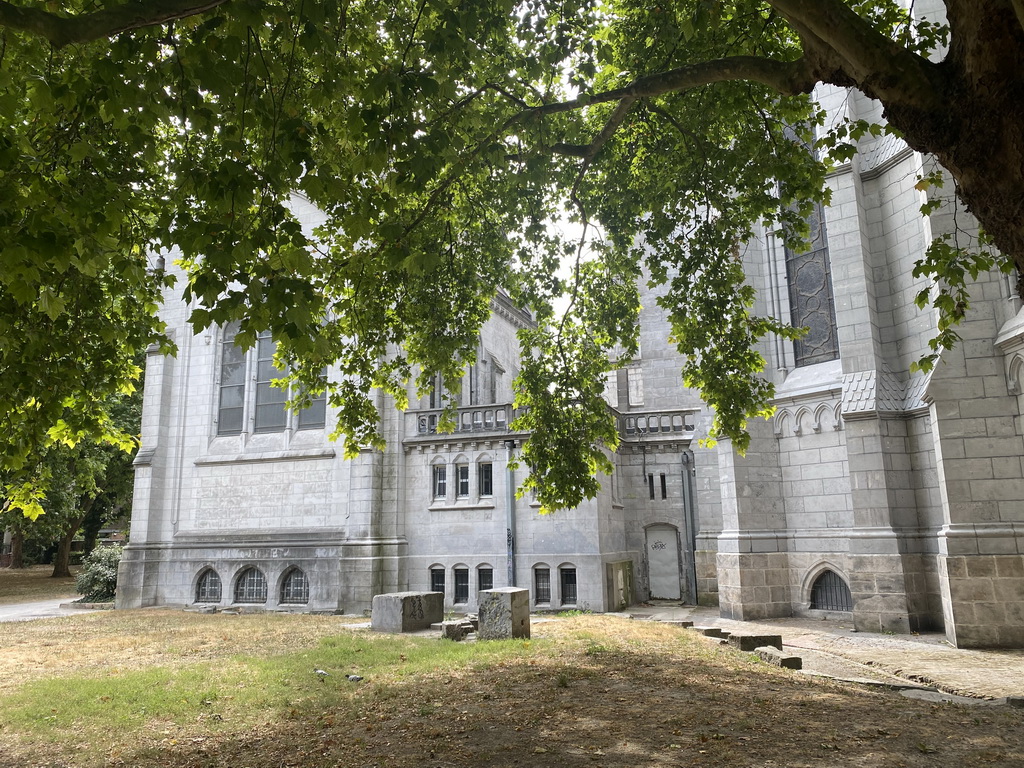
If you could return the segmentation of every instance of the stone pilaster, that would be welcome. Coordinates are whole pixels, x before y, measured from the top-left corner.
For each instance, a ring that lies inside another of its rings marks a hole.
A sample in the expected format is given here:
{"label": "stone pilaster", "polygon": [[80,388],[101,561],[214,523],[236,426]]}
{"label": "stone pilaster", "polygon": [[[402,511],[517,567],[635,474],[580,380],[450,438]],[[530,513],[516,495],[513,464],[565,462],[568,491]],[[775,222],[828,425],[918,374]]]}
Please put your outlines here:
{"label": "stone pilaster", "polygon": [[741,620],[748,620],[791,615],[792,605],[785,528],[785,514],[777,442],[768,422],[759,420],[748,425],[752,440],[745,456],[740,456],[728,441],[721,441],[718,450],[722,500],[723,529],[718,539],[718,551],[716,559],[720,609],[723,617]]}

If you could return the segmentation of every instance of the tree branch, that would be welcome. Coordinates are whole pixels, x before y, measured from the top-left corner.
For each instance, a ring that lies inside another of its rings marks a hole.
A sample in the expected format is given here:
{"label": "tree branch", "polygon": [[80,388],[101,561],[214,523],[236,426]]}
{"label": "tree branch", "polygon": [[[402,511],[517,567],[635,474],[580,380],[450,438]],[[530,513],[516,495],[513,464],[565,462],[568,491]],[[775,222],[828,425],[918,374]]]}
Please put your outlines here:
{"label": "tree branch", "polygon": [[58,48],[75,43],[84,43],[113,36],[117,34],[203,13],[224,4],[228,0],[149,0],[126,3],[90,13],[70,17],[57,15],[37,8],[28,8],[14,5],[4,0],[0,0],[0,26],[15,30],[31,33],[45,39]]}
{"label": "tree branch", "polygon": [[687,90],[719,82],[743,80],[761,83],[785,95],[810,93],[817,81],[809,63],[804,59],[785,62],[753,56],[737,56],[703,62],[640,77],[627,86],[562,102],[547,104],[529,108],[519,115],[520,119],[577,110],[590,104],[650,97]]}
{"label": "tree branch", "polygon": [[[814,59],[813,53],[824,54],[825,61],[816,62],[819,78],[827,80],[829,73],[821,69],[828,66],[829,52],[839,59],[840,69],[856,86],[869,95],[887,102],[900,102],[930,109],[944,106],[945,95],[939,66],[907,49],[873,28],[868,21],[840,0],[767,0],[769,4],[790,22],[801,36],[805,46],[805,56]],[[827,51],[814,50],[823,45]]]}
{"label": "tree branch", "polygon": [[600,134],[589,145],[556,144],[549,150],[558,154],[581,157],[585,160],[584,170],[598,150],[617,128],[637,99],[693,89],[697,87],[725,81],[744,80],[762,83],[783,94],[791,95],[811,92],[817,80],[808,62],[803,59],[785,62],[753,56],[736,56],[699,63],[641,77],[624,87],[566,101],[525,108],[509,117],[470,152],[458,160],[446,178],[434,188],[418,213],[404,229],[401,238],[405,237],[420,225],[444,193],[458,177],[460,172],[480,154],[485,146],[514,126],[538,117],[578,110],[595,103],[620,102]]}

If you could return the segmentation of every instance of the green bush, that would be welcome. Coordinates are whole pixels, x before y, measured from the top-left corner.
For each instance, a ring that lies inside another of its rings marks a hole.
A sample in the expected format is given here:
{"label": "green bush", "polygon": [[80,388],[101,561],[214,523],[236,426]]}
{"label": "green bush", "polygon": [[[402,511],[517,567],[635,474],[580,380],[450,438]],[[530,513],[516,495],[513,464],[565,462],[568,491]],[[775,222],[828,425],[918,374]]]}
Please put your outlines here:
{"label": "green bush", "polygon": [[105,602],[113,600],[115,595],[118,567],[123,548],[115,546],[99,546],[83,559],[83,567],[76,579],[76,590],[83,595],[83,602]]}

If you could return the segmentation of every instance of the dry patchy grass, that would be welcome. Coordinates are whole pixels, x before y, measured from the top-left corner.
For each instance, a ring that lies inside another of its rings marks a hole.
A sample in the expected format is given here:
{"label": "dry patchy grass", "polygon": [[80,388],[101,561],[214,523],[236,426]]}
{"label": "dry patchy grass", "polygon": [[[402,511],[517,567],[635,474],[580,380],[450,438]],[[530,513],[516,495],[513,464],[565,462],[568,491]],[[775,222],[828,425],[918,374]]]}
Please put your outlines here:
{"label": "dry patchy grass", "polygon": [[63,598],[75,599],[80,596],[76,593],[74,576],[67,578],[51,578],[53,567],[49,565],[38,565],[23,569],[0,568],[0,605]]}
{"label": "dry patchy grass", "polygon": [[305,615],[259,614],[235,615],[186,613],[178,610],[146,609],[139,611],[105,611],[30,622],[0,623],[0,696],[29,680],[74,674],[96,674],[112,669],[128,671],[155,666],[172,669],[204,662],[212,662],[240,655],[271,656],[314,647],[344,624],[363,621],[355,618]]}
{"label": "dry patchy grass", "polygon": [[[458,645],[427,638],[381,636],[347,627],[336,617],[194,615],[161,610],[26,623],[32,643],[48,642],[52,662],[41,656],[30,680],[9,682],[0,703],[0,750],[8,766],[179,766],[197,768],[252,766],[483,766],[752,766],[767,768],[833,765],[886,768],[975,765],[1018,766],[1024,763],[1024,724],[1019,710],[936,705],[775,669],[677,628],[604,616],[585,616],[534,624],[534,640]],[[0,678],[7,679],[18,663],[7,659],[17,633],[0,633]],[[331,673],[322,681],[311,671],[316,664]],[[64,699],[43,700],[58,688],[66,691]],[[366,677],[360,684],[346,681],[349,671]]]}

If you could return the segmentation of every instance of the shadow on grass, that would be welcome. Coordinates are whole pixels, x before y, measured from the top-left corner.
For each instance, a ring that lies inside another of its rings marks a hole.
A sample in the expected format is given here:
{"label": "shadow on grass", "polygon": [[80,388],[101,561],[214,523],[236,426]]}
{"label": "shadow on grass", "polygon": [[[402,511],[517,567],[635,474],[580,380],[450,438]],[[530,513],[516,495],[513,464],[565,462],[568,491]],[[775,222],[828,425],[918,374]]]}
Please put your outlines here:
{"label": "shadow on grass", "polygon": [[[625,647],[600,633],[589,632],[565,643],[502,643],[467,645],[358,636],[330,641],[315,651],[274,659],[238,659],[236,674],[209,683],[215,697],[189,711],[162,712],[132,739],[113,740],[103,754],[83,762],[71,755],[56,764],[208,767],[275,766],[569,766],[860,766],[1018,766],[1024,763],[1024,726],[1019,711],[935,705],[768,668],[745,655],[711,649],[696,641],[645,649]],[[310,668],[317,659],[332,665],[322,683]],[[362,682],[350,683],[344,675],[352,668],[365,675]],[[172,699],[183,690],[164,682]],[[40,765],[37,752],[34,760],[8,765]],[[80,704],[67,707],[81,720]]]}

